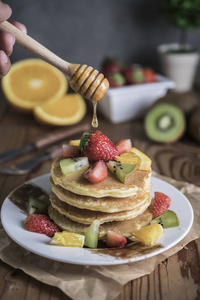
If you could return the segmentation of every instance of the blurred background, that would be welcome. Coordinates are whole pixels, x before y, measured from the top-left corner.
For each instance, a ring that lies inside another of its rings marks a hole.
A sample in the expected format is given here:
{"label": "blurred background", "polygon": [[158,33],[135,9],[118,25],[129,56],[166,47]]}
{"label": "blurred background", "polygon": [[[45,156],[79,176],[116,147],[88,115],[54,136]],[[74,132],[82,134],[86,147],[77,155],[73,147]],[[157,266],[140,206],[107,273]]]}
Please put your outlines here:
{"label": "blurred background", "polygon": [[[27,0],[16,0],[18,1],[7,0],[6,2],[13,8],[13,14],[9,20],[23,22],[28,27],[28,34],[51,50],[59,56],[68,61],[74,63],[85,63],[91,65],[95,68],[99,68],[102,59],[107,56],[116,56],[121,59],[124,63],[131,63],[135,62],[152,67],[155,71],[160,72],[160,68],[156,51],[159,44],[177,42],[179,38],[179,30],[173,27],[166,19],[161,12],[162,0],[104,0],[100,1],[86,0],[65,1],[47,0],[37,0],[33,1]],[[29,53],[15,45],[15,50],[11,57],[12,62],[32,56]],[[188,42],[199,49],[200,43],[199,34],[200,29],[189,35]]]}
{"label": "blurred background", "polygon": [[[155,125],[152,138],[146,131],[149,138],[155,141],[168,142],[179,140],[190,126],[192,134],[199,143],[200,139],[200,122],[200,87],[199,75],[200,71],[199,56],[200,41],[199,37],[200,29],[200,0],[107,0],[97,1],[91,0],[59,1],[51,0],[19,1],[6,0],[4,1],[12,7],[13,13],[9,21],[18,21],[26,25],[30,36],[63,59],[71,63],[80,64],[86,64],[101,71],[109,81],[111,87],[108,92],[98,104],[98,111],[102,117],[115,124],[140,119],[145,124],[151,105],[160,100],[180,106],[181,112],[174,111],[171,107],[158,108],[158,113],[153,111],[153,118],[145,126],[147,132],[150,123]],[[67,86],[66,79],[54,74],[56,80],[50,81],[50,72],[43,67],[28,80],[29,73],[23,63],[24,59],[34,57],[29,52],[16,45],[10,59],[12,63],[22,61],[20,75],[9,81],[10,73],[2,79],[2,91],[13,107],[26,112],[33,113],[34,117],[42,123],[59,126],[74,125],[87,116],[87,108],[92,109],[91,102],[76,98],[78,109],[71,94],[66,99],[65,94],[72,91]],[[102,68],[102,63],[106,57],[117,58],[124,64],[120,70],[116,71],[116,61],[109,66]],[[173,133],[173,138],[164,137],[164,131]],[[63,88],[61,92],[55,84],[57,78]],[[198,113],[194,116],[189,116],[198,106]],[[158,129],[159,139],[155,139],[154,134]],[[34,72],[36,61],[30,67]],[[48,94],[50,86],[55,93]],[[187,126],[185,118],[190,119],[188,123],[193,125]],[[178,48],[174,48],[172,43],[176,43]],[[53,97],[55,101],[53,105],[50,101]],[[158,127],[158,119],[163,121]],[[163,44],[169,48],[160,48]],[[179,123],[178,114],[182,115]],[[79,113],[79,117],[75,120],[75,116]],[[59,96],[56,94],[57,90],[60,92]],[[0,101],[5,101],[3,96]],[[137,63],[140,67],[133,65]],[[73,112],[70,111],[73,105]]]}

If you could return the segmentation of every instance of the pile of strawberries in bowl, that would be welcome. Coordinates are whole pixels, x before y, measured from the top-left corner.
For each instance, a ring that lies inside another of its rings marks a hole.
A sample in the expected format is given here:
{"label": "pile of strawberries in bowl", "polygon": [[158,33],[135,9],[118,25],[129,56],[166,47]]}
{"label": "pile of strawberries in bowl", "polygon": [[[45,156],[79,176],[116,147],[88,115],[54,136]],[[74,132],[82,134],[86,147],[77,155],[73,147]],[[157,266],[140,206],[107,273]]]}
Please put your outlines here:
{"label": "pile of strawberries in bowl", "polygon": [[143,67],[137,64],[128,65],[124,65],[120,60],[116,58],[112,58],[108,57],[102,62],[101,67],[101,71],[108,80],[111,88],[124,86],[128,85],[132,85],[148,83],[156,82],[157,80],[155,72],[151,68],[147,67]]}

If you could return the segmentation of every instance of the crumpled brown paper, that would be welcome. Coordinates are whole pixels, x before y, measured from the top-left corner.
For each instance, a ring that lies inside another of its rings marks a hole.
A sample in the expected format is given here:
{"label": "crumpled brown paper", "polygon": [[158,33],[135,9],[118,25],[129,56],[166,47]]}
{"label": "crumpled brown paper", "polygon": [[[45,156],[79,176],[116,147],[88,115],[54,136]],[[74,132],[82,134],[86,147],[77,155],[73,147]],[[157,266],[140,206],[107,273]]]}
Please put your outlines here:
{"label": "crumpled brown paper", "polygon": [[159,263],[180,250],[186,245],[193,240],[200,237],[200,187],[184,182],[178,182],[172,179],[158,175],[154,173],[152,174],[168,182],[176,187],[189,199],[194,211],[194,222],[190,231],[186,237],[175,246],[161,254],[145,260],[116,266],[84,266],[60,263],[49,259],[46,259],[30,252],[18,245],[9,238],[3,229],[0,230],[0,238],[1,242],[0,247],[0,259],[15,268],[19,268],[29,275],[46,284],[59,287],[65,294],[75,300],[112,300],[119,294],[122,287],[129,281],[151,273]]}

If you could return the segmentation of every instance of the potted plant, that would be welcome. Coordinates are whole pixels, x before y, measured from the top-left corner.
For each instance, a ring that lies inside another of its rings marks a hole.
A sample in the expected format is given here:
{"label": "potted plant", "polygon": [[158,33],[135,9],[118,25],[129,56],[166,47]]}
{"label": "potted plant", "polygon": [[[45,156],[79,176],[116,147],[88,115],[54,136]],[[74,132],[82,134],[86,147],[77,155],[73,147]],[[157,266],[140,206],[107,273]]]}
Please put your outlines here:
{"label": "potted plant", "polygon": [[160,45],[158,49],[161,65],[164,74],[171,79],[176,83],[176,87],[174,90],[178,92],[187,92],[192,88],[199,60],[199,53],[197,49],[188,44],[188,34],[197,30],[200,26],[200,0],[164,0],[162,10],[164,14],[170,23],[174,26],[180,30],[180,38],[178,43],[166,44]]}

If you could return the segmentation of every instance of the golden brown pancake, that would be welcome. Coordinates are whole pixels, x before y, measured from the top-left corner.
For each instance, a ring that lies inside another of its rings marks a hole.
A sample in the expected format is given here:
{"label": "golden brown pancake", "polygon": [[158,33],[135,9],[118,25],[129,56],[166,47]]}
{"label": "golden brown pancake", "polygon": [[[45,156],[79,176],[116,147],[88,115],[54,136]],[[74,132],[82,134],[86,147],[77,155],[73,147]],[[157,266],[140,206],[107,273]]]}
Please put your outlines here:
{"label": "golden brown pancake", "polygon": [[126,177],[125,183],[123,183],[117,179],[115,175],[108,170],[108,177],[104,181],[94,184],[90,183],[83,175],[87,169],[87,167],[79,171],[72,174],[66,176],[62,174],[59,162],[64,157],[58,157],[53,163],[51,169],[51,176],[53,181],[55,185],[58,185],[71,192],[77,194],[94,197],[96,198],[107,197],[109,196],[119,198],[133,196],[141,192],[146,186],[146,182],[150,180],[151,172],[152,171],[138,170],[135,168],[133,172],[129,173]]}
{"label": "golden brown pancake", "polygon": [[78,195],[66,190],[60,186],[54,184],[52,179],[50,179],[51,184],[52,186],[52,190],[57,197],[62,201],[67,203],[73,206],[77,207],[81,209],[89,209],[89,210],[105,212],[110,213],[118,212],[126,210],[131,210],[136,208],[141,205],[146,197],[147,194],[150,193],[151,188],[151,184],[150,180],[147,181],[144,190],[140,193],[136,195],[128,197],[122,198],[109,197],[95,198],[96,197]]}
{"label": "golden brown pancake", "polygon": [[[149,224],[153,217],[151,205],[144,212],[135,218],[128,220],[107,222],[100,225],[99,234],[99,238],[104,238],[108,230],[114,231],[115,232],[126,237],[132,236],[133,231],[134,231],[148,224]],[[53,219],[56,224],[63,230],[67,231],[81,234],[85,234],[86,230],[88,229],[89,225],[79,223],[71,220],[65,216],[61,214],[55,209],[50,205],[49,208],[49,215],[51,219]]]}
{"label": "golden brown pancake", "polygon": [[118,212],[116,213],[108,213],[84,209],[80,209],[76,207],[72,206],[65,202],[59,200],[57,196],[52,192],[51,191],[50,198],[51,204],[53,208],[57,210],[61,214],[69,218],[70,220],[75,221],[79,223],[86,224],[90,224],[95,220],[99,220],[101,224],[106,222],[113,221],[121,221],[131,219],[137,216],[145,211],[150,204],[151,202],[151,198],[150,194],[147,194],[145,198],[141,201],[140,205],[135,208],[131,210]]}

